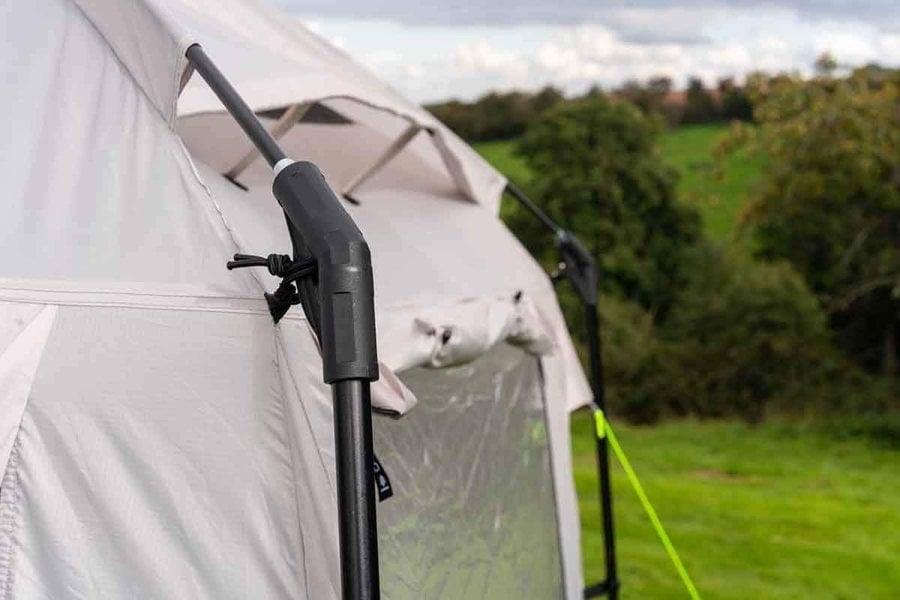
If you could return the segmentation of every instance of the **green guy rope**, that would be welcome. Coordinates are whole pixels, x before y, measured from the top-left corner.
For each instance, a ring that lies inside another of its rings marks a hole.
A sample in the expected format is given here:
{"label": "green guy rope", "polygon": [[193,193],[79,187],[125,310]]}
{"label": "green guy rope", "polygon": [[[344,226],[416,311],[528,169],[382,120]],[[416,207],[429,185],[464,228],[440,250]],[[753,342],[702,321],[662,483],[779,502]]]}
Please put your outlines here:
{"label": "green guy rope", "polygon": [[595,409],[594,418],[596,433],[599,439],[607,438],[609,443],[622,466],[629,481],[636,493],[656,532],[674,565],[692,600],[700,600],[700,596],[660,520],[649,500],[637,476],[616,437],[602,410]]}

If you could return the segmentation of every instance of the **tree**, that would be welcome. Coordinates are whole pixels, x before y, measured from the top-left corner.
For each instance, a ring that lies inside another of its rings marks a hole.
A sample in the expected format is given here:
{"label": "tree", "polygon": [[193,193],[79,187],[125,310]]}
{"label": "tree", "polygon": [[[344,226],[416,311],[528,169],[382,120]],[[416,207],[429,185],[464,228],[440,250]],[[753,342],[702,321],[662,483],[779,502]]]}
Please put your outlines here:
{"label": "tree", "polygon": [[592,84],[582,97],[582,99],[588,100],[595,99],[605,96],[603,89],[597,84]]}
{"label": "tree", "polygon": [[837,70],[838,64],[832,53],[828,51],[824,51],[815,59],[814,66],[815,70],[820,76],[829,77]]}
{"label": "tree", "polygon": [[751,121],[753,117],[753,107],[745,88],[739,86],[734,82],[734,78],[724,78],[719,80],[718,86],[721,102],[721,116],[727,120]]}
{"label": "tree", "polygon": [[714,121],[720,118],[717,104],[715,99],[709,91],[705,89],[703,82],[698,78],[690,78],[686,93],[684,113],[682,119],[684,123],[705,123]]}
{"label": "tree", "polygon": [[[568,102],[549,111],[530,126],[519,147],[533,174],[530,187],[540,205],[563,226],[574,231],[598,259],[602,286],[605,290],[635,301],[661,319],[671,304],[682,279],[681,261],[685,251],[699,235],[699,217],[694,210],[678,203],[675,190],[676,174],[660,157],[655,144],[662,124],[645,116],[632,104],[600,98]],[[537,229],[528,214],[511,220],[513,228],[533,252],[551,265],[557,260],[553,242],[544,230]]]}
{"label": "tree", "polygon": [[516,91],[505,93],[491,92],[471,103],[465,103],[455,100],[426,106],[434,115],[464,139],[474,141],[509,139],[521,135],[532,120],[538,115],[566,99],[558,89],[551,86],[546,86],[535,94]]}
{"label": "tree", "polygon": [[671,102],[670,97],[673,86],[672,78],[666,76],[657,76],[649,79],[645,85],[636,80],[628,80],[616,91],[615,95],[634,104],[642,110],[644,114],[650,116],[659,115],[663,117],[669,125],[676,125],[681,119],[683,107],[676,103]]}
{"label": "tree", "polygon": [[841,80],[825,78],[808,81],[783,76],[763,83],[754,90],[758,128],[751,132],[739,129],[732,142],[748,142],[765,157],[763,186],[744,212],[744,224],[752,226],[759,254],[767,258],[785,258],[792,262],[827,307],[841,346],[862,365],[896,374],[900,341],[900,145],[900,73],[895,71],[890,77],[873,77],[866,71]]}
{"label": "tree", "polygon": [[540,114],[553,107],[564,100],[564,96],[560,90],[552,86],[547,85],[543,88],[531,98],[531,104],[535,114]]}

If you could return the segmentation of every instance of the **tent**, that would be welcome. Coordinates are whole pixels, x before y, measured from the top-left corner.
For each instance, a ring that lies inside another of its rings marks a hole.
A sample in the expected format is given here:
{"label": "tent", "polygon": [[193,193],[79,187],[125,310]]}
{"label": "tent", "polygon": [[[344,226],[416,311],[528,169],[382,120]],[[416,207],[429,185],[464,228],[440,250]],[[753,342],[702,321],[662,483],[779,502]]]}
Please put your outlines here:
{"label": "tent", "polygon": [[290,250],[283,214],[271,195],[271,172],[184,56],[190,44],[201,43],[292,158],[316,162],[371,245],[381,379],[373,385],[375,451],[392,482],[393,496],[378,505],[381,581],[385,598],[580,598],[583,592],[577,510],[570,462],[568,414],[591,398],[548,277],[496,217],[505,180],[445,127],[289,17],[253,0],[35,0],[0,7],[0,86],[2,195],[0,202],[0,484],[0,599],[119,598],[337,598],[340,593],[332,404],[317,342],[301,310],[293,309],[275,325],[262,295],[278,283],[262,271],[224,269],[230,255]]}

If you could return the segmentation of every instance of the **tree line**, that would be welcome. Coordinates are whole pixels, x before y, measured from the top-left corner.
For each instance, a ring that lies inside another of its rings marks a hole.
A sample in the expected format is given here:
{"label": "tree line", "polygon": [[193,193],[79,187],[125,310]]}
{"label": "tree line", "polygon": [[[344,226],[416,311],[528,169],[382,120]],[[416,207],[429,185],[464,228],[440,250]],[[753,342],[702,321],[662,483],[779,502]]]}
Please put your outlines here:
{"label": "tree line", "polygon": [[[737,84],[733,78],[721,78],[715,88],[707,88],[700,78],[690,78],[686,90],[675,90],[672,78],[661,76],[644,81],[630,80],[608,94],[609,98],[627,101],[641,109],[646,115],[659,114],[670,126],[738,120],[743,121],[752,119],[752,108],[746,88]],[[566,98],[560,90],[552,86],[547,86],[534,93],[519,91],[489,93],[472,102],[453,100],[425,107],[461,137],[471,142],[510,139],[522,135],[530,123],[550,109],[564,102],[584,100],[606,95],[599,86],[594,86],[581,96]]]}
{"label": "tree line", "polygon": [[[746,200],[740,223],[741,244],[722,244],[705,236],[697,208],[677,198],[677,173],[662,160],[657,144],[665,123],[658,110],[631,99],[596,92],[577,99],[556,100],[528,123],[516,147],[533,174],[525,189],[553,218],[576,233],[598,259],[607,380],[613,410],[635,421],[652,421],[666,415],[739,416],[754,421],[773,411],[807,414],[866,415],[892,443],[900,443],[900,420],[888,420],[900,407],[900,71],[869,67],[839,78],[828,72],[814,78],[754,75],[741,89],[751,107],[752,124],[735,123],[716,149],[721,157],[738,150],[763,157],[762,178]],[[504,208],[505,221],[535,256],[551,269],[558,259],[553,243],[528,214],[514,204]],[[581,314],[574,293],[562,286],[560,302],[573,330],[583,345]],[[660,83],[654,97],[663,97]]]}

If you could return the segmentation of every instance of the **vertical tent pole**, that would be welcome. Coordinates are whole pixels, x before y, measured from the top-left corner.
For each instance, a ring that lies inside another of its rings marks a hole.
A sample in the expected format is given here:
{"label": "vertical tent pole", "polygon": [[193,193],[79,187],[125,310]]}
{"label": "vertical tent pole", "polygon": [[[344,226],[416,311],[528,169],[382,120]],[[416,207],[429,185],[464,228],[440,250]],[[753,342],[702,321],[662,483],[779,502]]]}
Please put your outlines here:
{"label": "vertical tent pole", "polygon": [[375,333],[372,270],[368,247],[360,232],[316,167],[310,163],[290,161],[243,100],[197,43],[185,51],[189,61],[219,98],[275,172],[273,192],[285,213],[294,248],[294,260],[313,258],[316,262],[318,283],[307,282],[300,285],[300,298],[308,318],[316,330],[322,350],[324,380],[333,387],[342,593],[343,600],[376,600],[380,599],[375,501],[370,383],[378,378]]}
{"label": "vertical tent pole", "polygon": [[[591,598],[607,594],[611,600],[617,600],[619,584],[617,572],[613,514],[608,447],[607,439],[605,435],[595,435],[598,472],[601,515],[604,534],[605,580],[598,584],[590,586],[585,590],[585,598]],[[597,304],[584,303],[585,322],[588,333],[589,355],[592,386],[595,402],[602,415],[606,418],[606,406],[602,359],[602,340],[599,329],[598,310]]]}
{"label": "vertical tent pole", "polygon": [[[554,234],[555,241],[563,260],[563,274],[573,285],[583,304],[588,345],[592,389],[595,407],[602,415],[606,416],[606,404],[602,362],[602,350],[598,314],[598,277],[596,261],[571,233],[563,229],[515,185],[509,182],[505,190]],[[617,572],[612,497],[609,470],[609,457],[606,435],[596,435],[596,449],[600,504],[604,538],[605,580],[589,586],[584,591],[585,598],[594,598],[605,594],[612,600],[618,600],[619,582]]]}

